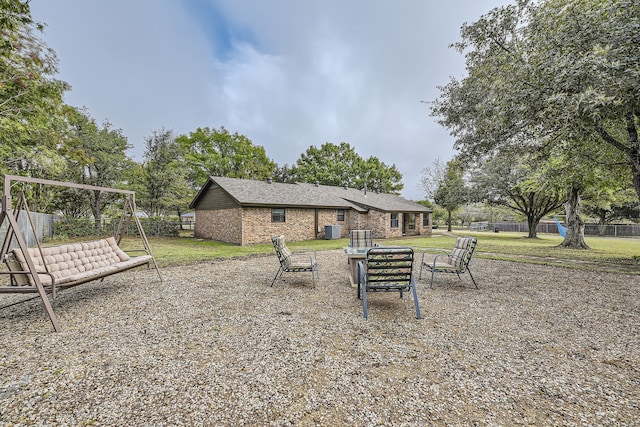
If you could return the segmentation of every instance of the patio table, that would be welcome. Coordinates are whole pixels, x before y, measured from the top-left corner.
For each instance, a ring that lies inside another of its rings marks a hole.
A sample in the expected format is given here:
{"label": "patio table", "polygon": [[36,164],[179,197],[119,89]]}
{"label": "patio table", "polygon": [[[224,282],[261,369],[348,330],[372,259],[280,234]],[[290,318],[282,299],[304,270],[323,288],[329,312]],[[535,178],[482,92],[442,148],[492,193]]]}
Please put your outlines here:
{"label": "patio table", "polygon": [[358,262],[366,259],[367,252],[371,247],[347,247],[343,249],[347,255],[350,273],[350,284],[352,287],[356,287],[358,282]]}

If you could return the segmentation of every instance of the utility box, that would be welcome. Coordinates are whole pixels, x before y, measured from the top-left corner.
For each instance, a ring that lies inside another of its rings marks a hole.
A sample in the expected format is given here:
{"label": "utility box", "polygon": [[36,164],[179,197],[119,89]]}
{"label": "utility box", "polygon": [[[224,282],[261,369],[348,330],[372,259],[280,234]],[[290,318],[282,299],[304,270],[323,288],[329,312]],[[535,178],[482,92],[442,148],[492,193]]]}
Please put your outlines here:
{"label": "utility box", "polygon": [[336,239],[340,238],[340,225],[325,225],[325,239],[329,240],[330,239]]}

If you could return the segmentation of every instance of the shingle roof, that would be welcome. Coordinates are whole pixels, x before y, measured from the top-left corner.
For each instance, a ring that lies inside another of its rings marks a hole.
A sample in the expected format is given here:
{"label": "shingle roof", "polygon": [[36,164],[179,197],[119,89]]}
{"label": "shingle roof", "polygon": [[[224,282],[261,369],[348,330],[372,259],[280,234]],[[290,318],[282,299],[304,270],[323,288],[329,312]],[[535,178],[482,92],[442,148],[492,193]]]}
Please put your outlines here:
{"label": "shingle roof", "polygon": [[[372,208],[383,211],[391,212],[395,211],[414,212],[431,212],[430,208],[409,200],[397,195],[384,193],[379,193],[368,191],[366,193],[362,190],[351,188],[344,189],[343,187],[325,186],[319,186],[325,191],[356,205],[368,208]],[[299,186],[312,186],[314,184],[298,183]]]}
{"label": "shingle roof", "polygon": [[432,212],[429,208],[396,195],[363,191],[358,189],[301,183],[283,183],[251,180],[223,177],[210,177],[209,180],[196,196],[190,206],[195,206],[199,198],[212,183],[217,184],[242,206],[276,206],[299,207],[318,207],[344,209],[353,209],[364,212],[370,208],[383,211],[426,212]]}

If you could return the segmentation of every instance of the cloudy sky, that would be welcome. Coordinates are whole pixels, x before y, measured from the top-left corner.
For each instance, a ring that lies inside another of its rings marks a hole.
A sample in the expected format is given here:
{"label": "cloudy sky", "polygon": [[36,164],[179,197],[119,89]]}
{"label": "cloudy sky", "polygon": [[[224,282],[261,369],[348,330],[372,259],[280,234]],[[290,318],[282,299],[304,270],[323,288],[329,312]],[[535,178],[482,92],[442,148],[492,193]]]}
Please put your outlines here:
{"label": "cloudy sky", "polygon": [[56,52],[60,62],[59,78],[73,87],[66,97],[67,104],[86,108],[98,122],[108,119],[117,128],[121,128],[134,148],[128,154],[141,161],[145,138],[155,130],[172,129],[177,136],[203,127],[224,128],[247,136],[253,143],[264,147],[268,156],[280,165],[294,163],[311,145],[348,142],[362,158],[375,156],[388,165],[395,164],[403,176],[403,196],[417,201],[425,198],[419,187],[421,171],[438,157],[445,161],[454,156],[452,137],[429,116],[428,106],[420,101],[431,101],[438,96],[437,86],[446,84],[451,76],[464,77],[464,58],[447,45],[458,40],[460,27],[464,22],[473,22],[493,8],[510,3],[506,0],[196,0],[31,0],[32,18],[47,25],[42,37]]}

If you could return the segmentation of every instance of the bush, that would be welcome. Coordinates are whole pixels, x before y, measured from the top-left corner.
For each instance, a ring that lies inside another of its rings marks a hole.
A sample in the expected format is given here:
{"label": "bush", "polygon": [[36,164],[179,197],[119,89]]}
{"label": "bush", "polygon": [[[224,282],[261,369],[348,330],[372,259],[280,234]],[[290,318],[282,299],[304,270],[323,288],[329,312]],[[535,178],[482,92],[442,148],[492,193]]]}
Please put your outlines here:
{"label": "bush", "polygon": [[[113,218],[109,220],[103,220],[100,227],[96,228],[94,220],[89,219],[67,218],[63,218],[53,224],[53,238],[65,237],[66,238],[90,237],[109,235],[115,234],[119,222],[119,218]],[[142,226],[147,236],[172,237],[178,237],[180,230],[180,222],[175,222],[165,221],[159,218],[145,218],[140,220]],[[134,236],[139,235],[138,230],[134,221],[129,221],[128,228],[125,234]]]}
{"label": "bush", "polygon": [[[71,218],[63,218],[57,221],[54,221],[52,232],[54,237],[62,237],[71,238],[91,236],[98,236],[104,234],[105,231],[96,228],[94,220]],[[108,227],[106,232],[111,231]]]}
{"label": "bush", "polygon": [[[146,235],[148,236],[169,237],[179,237],[180,223],[178,222],[167,221],[157,218],[146,218],[140,220]],[[130,223],[130,230],[133,226],[133,232],[137,235],[137,230],[134,223]]]}

